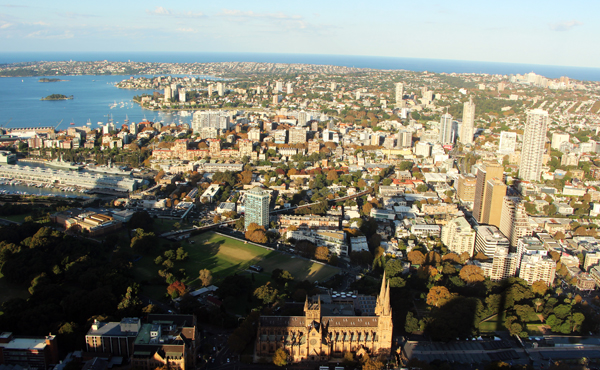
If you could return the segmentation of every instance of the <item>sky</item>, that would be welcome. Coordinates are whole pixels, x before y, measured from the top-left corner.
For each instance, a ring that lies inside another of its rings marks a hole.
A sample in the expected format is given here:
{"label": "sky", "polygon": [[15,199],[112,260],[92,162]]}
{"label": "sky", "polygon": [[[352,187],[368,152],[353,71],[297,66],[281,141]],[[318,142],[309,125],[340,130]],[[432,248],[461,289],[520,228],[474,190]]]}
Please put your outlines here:
{"label": "sky", "polygon": [[597,40],[600,35],[600,23],[595,20],[600,9],[600,1],[509,0],[503,1],[406,1],[402,0],[369,2],[348,0],[342,1],[315,0],[293,1],[233,1],[179,0],[175,2],[124,0],[81,1],[61,0],[8,0],[0,5],[0,52],[128,52],[236,52],[356,55],[465,60],[587,67],[600,68],[600,61]]}

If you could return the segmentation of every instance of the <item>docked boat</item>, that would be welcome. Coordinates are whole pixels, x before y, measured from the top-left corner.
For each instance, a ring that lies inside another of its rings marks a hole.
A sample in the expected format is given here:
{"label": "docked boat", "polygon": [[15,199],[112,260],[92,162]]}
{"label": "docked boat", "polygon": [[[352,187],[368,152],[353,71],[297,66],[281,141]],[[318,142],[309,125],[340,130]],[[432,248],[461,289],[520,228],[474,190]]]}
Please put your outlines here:
{"label": "docked boat", "polygon": [[72,170],[77,171],[81,170],[83,166],[79,165],[74,164],[76,163],[65,162],[61,160],[57,159],[44,163],[49,167],[65,170]]}

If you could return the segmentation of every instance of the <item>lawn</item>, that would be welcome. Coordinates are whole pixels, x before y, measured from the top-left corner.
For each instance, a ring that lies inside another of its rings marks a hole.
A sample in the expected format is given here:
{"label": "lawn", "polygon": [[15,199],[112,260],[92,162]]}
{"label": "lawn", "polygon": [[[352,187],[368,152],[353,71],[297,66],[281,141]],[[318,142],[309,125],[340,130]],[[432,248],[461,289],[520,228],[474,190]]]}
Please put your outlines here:
{"label": "lawn", "polygon": [[[248,244],[213,232],[208,232],[190,238],[188,242],[181,242],[189,257],[185,262],[179,262],[175,264],[176,269],[185,269],[188,279],[185,283],[193,288],[197,287],[198,273],[201,269],[209,269],[214,277],[214,282],[217,283],[226,276],[245,271],[251,265],[260,265],[265,270],[261,273],[255,275],[255,280],[259,282],[268,281],[273,270],[278,268],[289,271],[297,281],[308,280],[312,282],[317,281],[322,281],[338,273],[340,269],[330,266],[316,263],[276,251],[272,251],[252,244]],[[153,261],[156,256],[145,255],[141,260],[135,262],[133,266],[133,274],[138,282],[151,279],[156,276],[159,268]],[[165,292],[165,286],[143,285],[143,293],[155,298],[160,298]],[[191,245],[189,241],[195,242]]]}
{"label": "lawn", "polygon": [[189,254],[189,258],[183,265],[189,276],[193,276],[201,269],[209,269],[215,278],[223,278],[234,273],[245,270],[251,265],[260,265],[264,270],[261,274],[270,275],[273,270],[278,268],[289,271],[297,281],[308,280],[312,282],[324,280],[338,273],[339,269],[331,266],[319,264],[302,258],[296,257],[276,251],[272,251],[252,244],[248,244],[213,232],[209,232],[190,238],[195,244],[186,244],[185,248]]}

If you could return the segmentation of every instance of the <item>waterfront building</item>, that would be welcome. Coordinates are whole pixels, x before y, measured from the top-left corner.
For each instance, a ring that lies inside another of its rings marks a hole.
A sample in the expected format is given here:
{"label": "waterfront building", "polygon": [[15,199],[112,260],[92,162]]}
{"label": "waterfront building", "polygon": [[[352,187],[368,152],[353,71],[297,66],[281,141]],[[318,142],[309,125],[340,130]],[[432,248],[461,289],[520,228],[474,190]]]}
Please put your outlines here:
{"label": "waterfront building", "polygon": [[248,227],[251,223],[255,223],[260,226],[269,227],[269,208],[270,194],[260,187],[256,187],[245,193],[245,228],[248,229]]}
{"label": "waterfront building", "polygon": [[529,181],[539,181],[542,169],[542,162],[543,156],[549,117],[548,112],[540,109],[535,109],[527,112],[527,120],[525,126],[519,171],[519,176],[522,180]]}

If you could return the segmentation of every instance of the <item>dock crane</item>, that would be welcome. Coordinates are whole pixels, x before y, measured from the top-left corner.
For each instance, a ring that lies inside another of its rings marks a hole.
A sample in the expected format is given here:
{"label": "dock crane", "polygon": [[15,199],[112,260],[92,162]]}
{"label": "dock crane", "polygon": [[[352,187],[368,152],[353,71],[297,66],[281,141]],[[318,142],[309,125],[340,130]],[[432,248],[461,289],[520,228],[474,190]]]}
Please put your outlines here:
{"label": "dock crane", "polygon": [[56,131],[56,130],[61,123],[62,123],[64,119],[63,119],[55,126],[54,130]]}
{"label": "dock crane", "polygon": [[12,120],[14,118],[10,118],[5,124],[1,125],[0,126],[0,130],[3,135],[5,132],[5,131],[4,127],[8,125]]}

